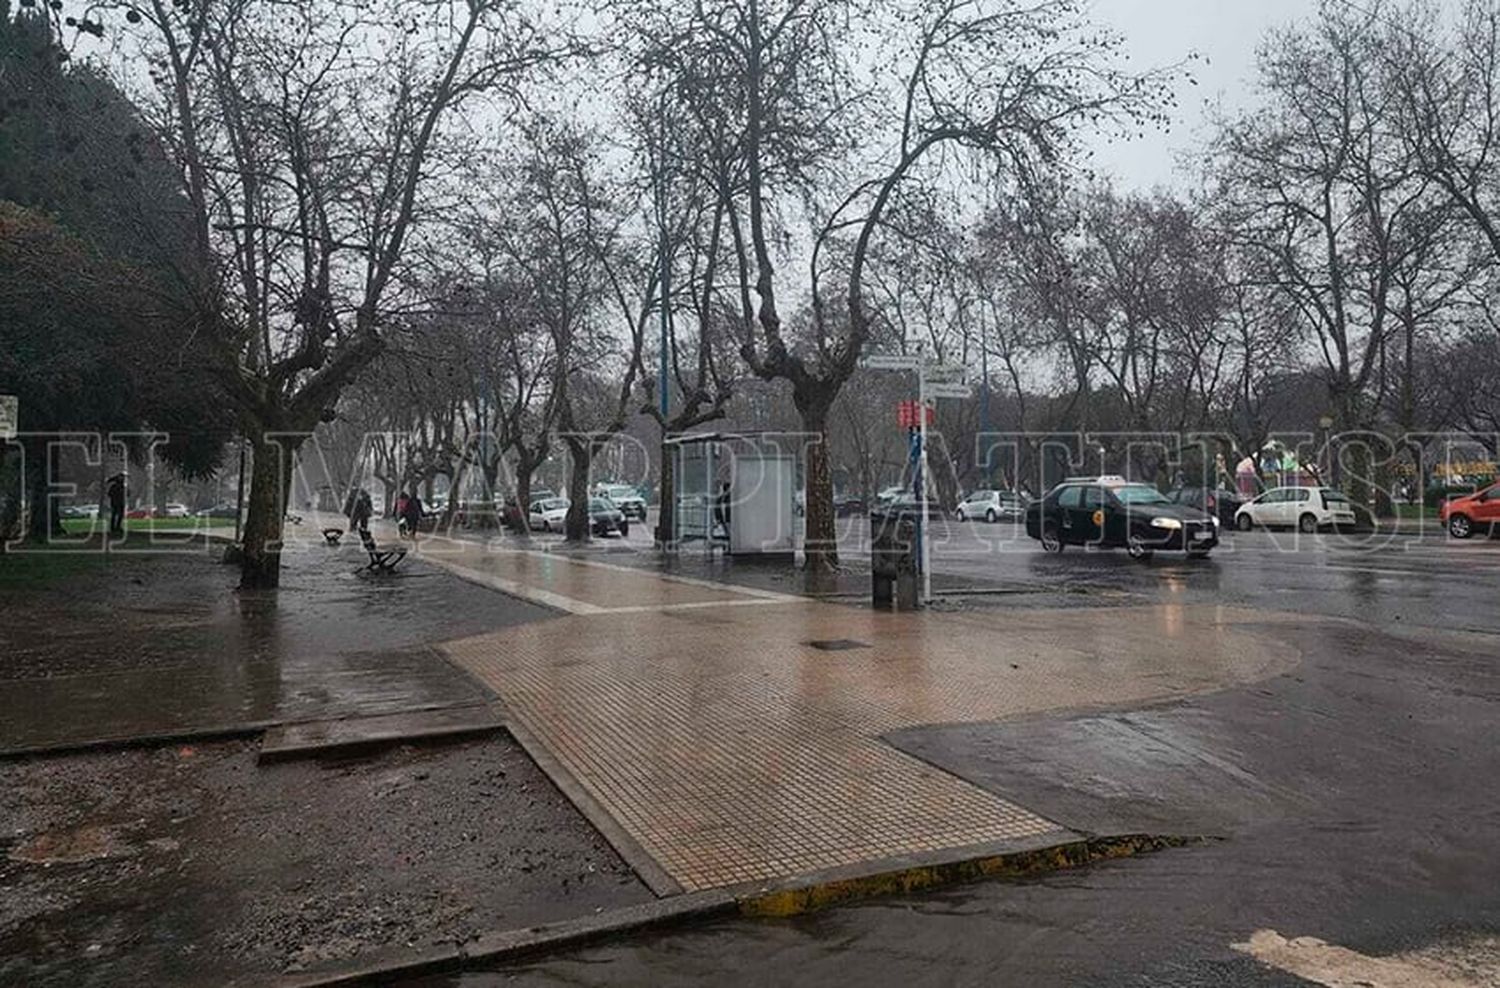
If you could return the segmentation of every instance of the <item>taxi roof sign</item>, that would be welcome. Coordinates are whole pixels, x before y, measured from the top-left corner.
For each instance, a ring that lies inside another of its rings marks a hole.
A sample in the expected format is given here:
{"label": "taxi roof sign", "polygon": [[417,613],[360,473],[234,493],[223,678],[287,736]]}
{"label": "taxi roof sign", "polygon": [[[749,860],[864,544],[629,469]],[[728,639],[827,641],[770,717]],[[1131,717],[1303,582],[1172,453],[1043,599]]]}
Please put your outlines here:
{"label": "taxi roof sign", "polygon": [[1097,476],[1087,476],[1069,477],[1063,482],[1068,483],[1089,483],[1104,486],[1120,486],[1133,483],[1123,476],[1117,475],[1099,475]]}

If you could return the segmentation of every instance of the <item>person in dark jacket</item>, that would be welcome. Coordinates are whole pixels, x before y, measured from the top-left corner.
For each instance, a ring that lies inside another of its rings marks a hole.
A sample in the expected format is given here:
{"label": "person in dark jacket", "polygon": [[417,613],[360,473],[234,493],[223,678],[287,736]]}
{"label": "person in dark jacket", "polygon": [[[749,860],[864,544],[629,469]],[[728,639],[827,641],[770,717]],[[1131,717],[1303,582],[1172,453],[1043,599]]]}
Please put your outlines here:
{"label": "person in dark jacket", "polygon": [[372,514],[372,501],[368,492],[361,488],[352,495],[348,516],[351,529],[360,532],[367,531]]}
{"label": "person in dark jacket", "polygon": [[402,516],[408,536],[415,542],[424,513],[422,502],[415,491],[407,496]]}
{"label": "person in dark jacket", "polygon": [[108,531],[110,535],[121,535],[124,531],[123,520],[124,522],[126,496],[125,487],[125,479],[123,474],[116,474],[109,479],[107,487],[107,495],[110,511]]}

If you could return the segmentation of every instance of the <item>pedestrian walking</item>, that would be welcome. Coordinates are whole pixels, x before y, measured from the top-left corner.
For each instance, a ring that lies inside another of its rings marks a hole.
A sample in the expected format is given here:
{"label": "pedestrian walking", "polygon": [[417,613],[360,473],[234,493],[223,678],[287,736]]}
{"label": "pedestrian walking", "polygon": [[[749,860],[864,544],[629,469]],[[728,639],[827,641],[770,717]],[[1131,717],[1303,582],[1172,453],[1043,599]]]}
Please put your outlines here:
{"label": "pedestrian walking", "polygon": [[373,509],[371,497],[367,491],[361,488],[351,498],[351,506],[348,516],[352,530],[363,532],[367,531]]}
{"label": "pedestrian walking", "polygon": [[731,485],[727,482],[722,482],[720,490],[714,501],[713,514],[715,525],[721,529],[725,540],[729,538],[730,513],[731,509]]}
{"label": "pedestrian walking", "polygon": [[126,499],[125,478],[123,474],[116,474],[109,479],[107,487],[107,497],[110,511],[108,531],[110,535],[121,535],[124,531],[123,525]]}
{"label": "pedestrian walking", "polygon": [[407,535],[415,542],[424,514],[422,502],[416,493],[412,492],[406,499],[402,515]]}
{"label": "pedestrian walking", "polygon": [[399,535],[406,536],[406,525],[408,501],[408,497],[405,491],[401,491],[398,495],[395,504],[395,518],[397,522]]}

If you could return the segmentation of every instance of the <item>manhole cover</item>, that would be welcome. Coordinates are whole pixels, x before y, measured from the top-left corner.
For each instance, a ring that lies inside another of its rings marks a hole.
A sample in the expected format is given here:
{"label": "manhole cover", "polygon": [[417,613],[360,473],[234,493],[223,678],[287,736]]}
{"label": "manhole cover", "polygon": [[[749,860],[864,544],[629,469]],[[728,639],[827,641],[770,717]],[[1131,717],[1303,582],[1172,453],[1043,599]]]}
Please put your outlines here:
{"label": "manhole cover", "polygon": [[826,640],[815,640],[805,643],[814,648],[825,651],[838,651],[865,648],[871,647],[868,643],[847,639],[830,639]]}

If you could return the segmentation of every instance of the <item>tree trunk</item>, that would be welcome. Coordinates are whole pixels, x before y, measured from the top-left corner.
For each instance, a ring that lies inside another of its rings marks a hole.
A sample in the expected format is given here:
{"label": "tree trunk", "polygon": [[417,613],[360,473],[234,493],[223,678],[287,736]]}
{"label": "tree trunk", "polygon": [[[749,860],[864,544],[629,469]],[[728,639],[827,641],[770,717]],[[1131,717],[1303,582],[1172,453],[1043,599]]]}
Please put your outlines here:
{"label": "tree trunk", "polygon": [[46,543],[54,536],[63,534],[61,523],[55,512],[50,497],[51,445],[46,437],[35,437],[24,440],[29,515],[27,535],[29,542]]}
{"label": "tree trunk", "polygon": [[286,499],[291,480],[291,470],[295,447],[258,440],[253,431],[251,479],[241,553],[241,589],[276,588],[279,584],[279,578]]}
{"label": "tree trunk", "polygon": [[529,515],[533,475],[539,464],[540,457],[535,459],[523,453],[518,455],[516,473],[516,482],[515,495],[518,514],[519,534],[526,535],[530,534]]}
{"label": "tree trunk", "polygon": [[816,573],[828,572],[838,568],[837,535],[832,500],[832,478],[827,430],[828,402],[818,395],[798,396],[796,403],[801,417],[803,429],[813,440],[807,447],[805,465],[805,523],[804,553],[806,570]]}
{"label": "tree trunk", "polygon": [[570,461],[570,473],[568,483],[569,508],[565,521],[565,537],[568,542],[588,542],[590,537],[590,528],[588,488],[593,450],[591,442],[570,439],[567,443]]}

